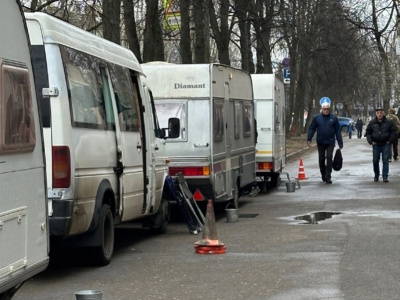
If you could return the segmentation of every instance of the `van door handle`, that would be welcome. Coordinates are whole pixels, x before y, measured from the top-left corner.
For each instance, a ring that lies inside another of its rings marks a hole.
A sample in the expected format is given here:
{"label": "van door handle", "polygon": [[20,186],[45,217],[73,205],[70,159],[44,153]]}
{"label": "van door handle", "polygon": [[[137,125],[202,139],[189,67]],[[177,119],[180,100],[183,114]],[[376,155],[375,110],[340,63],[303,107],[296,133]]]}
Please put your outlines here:
{"label": "van door handle", "polygon": [[159,147],[156,145],[154,149],[157,151],[159,150]]}
{"label": "van door handle", "polygon": [[142,149],[142,145],[141,144],[137,144],[137,149],[140,150]]}

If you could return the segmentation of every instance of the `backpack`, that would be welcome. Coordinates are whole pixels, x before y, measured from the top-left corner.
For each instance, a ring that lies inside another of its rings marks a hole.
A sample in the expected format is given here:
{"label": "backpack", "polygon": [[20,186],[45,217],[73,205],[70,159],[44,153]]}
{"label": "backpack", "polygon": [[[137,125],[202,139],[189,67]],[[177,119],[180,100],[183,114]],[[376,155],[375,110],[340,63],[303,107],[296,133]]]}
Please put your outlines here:
{"label": "backpack", "polygon": [[398,132],[400,132],[400,122],[398,118],[396,118],[397,116],[390,114],[389,115],[388,113],[387,118],[393,122],[396,127]]}

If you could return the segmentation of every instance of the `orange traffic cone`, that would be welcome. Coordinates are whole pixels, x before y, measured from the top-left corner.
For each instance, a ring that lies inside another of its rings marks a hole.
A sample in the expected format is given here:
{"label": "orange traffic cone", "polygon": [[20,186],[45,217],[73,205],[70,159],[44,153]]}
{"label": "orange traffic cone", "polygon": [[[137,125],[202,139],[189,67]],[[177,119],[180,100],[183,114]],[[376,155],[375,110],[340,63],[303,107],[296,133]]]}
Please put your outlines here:
{"label": "orange traffic cone", "polygon": [[226,246],[218,240],[216,228],[215,223],[215,217],[213,207],[212,200],[208,200],[205,220],[204,225],[203,236],[202,240],[195,243],[195,247],[196,253],[203,254],[222,254],[226,252]]}
{"label": "orange traffic cone", "polygon": [[295,179],[300,180],[308,179],[305,174],[304,169],[303,162],[301,158],[300,159],[299,166],[299,170],[298,177]]}

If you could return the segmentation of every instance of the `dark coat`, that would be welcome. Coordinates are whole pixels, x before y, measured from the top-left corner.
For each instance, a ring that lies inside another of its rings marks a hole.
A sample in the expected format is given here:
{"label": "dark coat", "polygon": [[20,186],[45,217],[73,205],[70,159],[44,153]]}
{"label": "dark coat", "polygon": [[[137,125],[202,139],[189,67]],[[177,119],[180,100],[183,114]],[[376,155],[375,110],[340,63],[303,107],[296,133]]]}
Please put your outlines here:
{"label": "dark coat", "polygon": [[366,129],[366,137],[369,144],[372,144],[374,141],[378,145],[383,145],[387,143],[393,143],[397,138],[397,129],[394,123],[390,120],[383,116],[383,121],[379,122],[376,117],[369,122]]}
{"label": "dark coat", "polygon": [[338,119],[335,115],[331,113],[325,116],[321,113],[314,116],[308,131],[307,141],[310,143],[316,131],[317,133],[317,145],[330,145],[335,144],[335,136],[338,143],[339,148],[343,148],[343,141],[339,124]]}
{"label": "dark coat", "polygon": [[362,131],[363,126],[363,122],[362,120],[358,120],[357,119],[356,124],[355,126],[358,131]]}

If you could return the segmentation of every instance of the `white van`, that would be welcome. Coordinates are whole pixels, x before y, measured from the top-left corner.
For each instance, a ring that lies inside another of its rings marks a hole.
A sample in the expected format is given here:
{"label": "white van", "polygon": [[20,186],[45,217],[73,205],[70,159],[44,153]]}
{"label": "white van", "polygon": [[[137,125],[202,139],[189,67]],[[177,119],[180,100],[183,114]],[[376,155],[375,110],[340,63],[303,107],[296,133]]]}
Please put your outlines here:
{"label": "white van", "polygon": [[275,187],[279,184],[280,174],[286,164],[286,137],[285,116],[286,104],[284,83],[274,74],[252,74],[253,89],[255,106],[255,112],[258,136],[256,146],[256,167],[257,177],[261,179],[262,189],[269,187]]}
{"label": "white van", "polygon": [[254,108],[252,85],[250,74],[242,70],[219,64],[196,64],[180,65],[161,62],[141,64],[146,76],[144,81],[150,84],[153,90],[160,127],[167,127],[172,116],[180,120],[180,133],[177,139],[166,140],[166,154],[170,160],[169,173],[172,177],[182,172],[196,201],[204,201],[211,199],[216,202],[233,201],[238,206],[239,194],[246,189],[250,190],[255,180],[255,132],[253,112]]}
{"label": "white van", "polygon": [[32,69],[28,37],[25,22],[18,0],[1,0],[0,5],[0,136],[0,243],[1,247],[0,264],[0,299],[10,299],[25,280],[45,269],[49,261],[49,243],[48,232],[45,166],[42,134]]}
{"label": "white van", "polygon": [[167,169],[165,159],[159,159],[157,152],[163,145],[163,132],[159,130],[150,95],[145,93],[141,80],[142,70],[135,56],[131,51],[43,13],[25,13],[33,50],[34,64],[40,101],[44,134],[48,181],[50,236],[54,238],[68,239],[68,244],[94,248],[98,263],[104,265],[109,263],[114,250],[114,225],[127,221],[142,219],[146,225],[156,231],[165,232],[168,219],[168,201],[163,200],[163,190]]}

